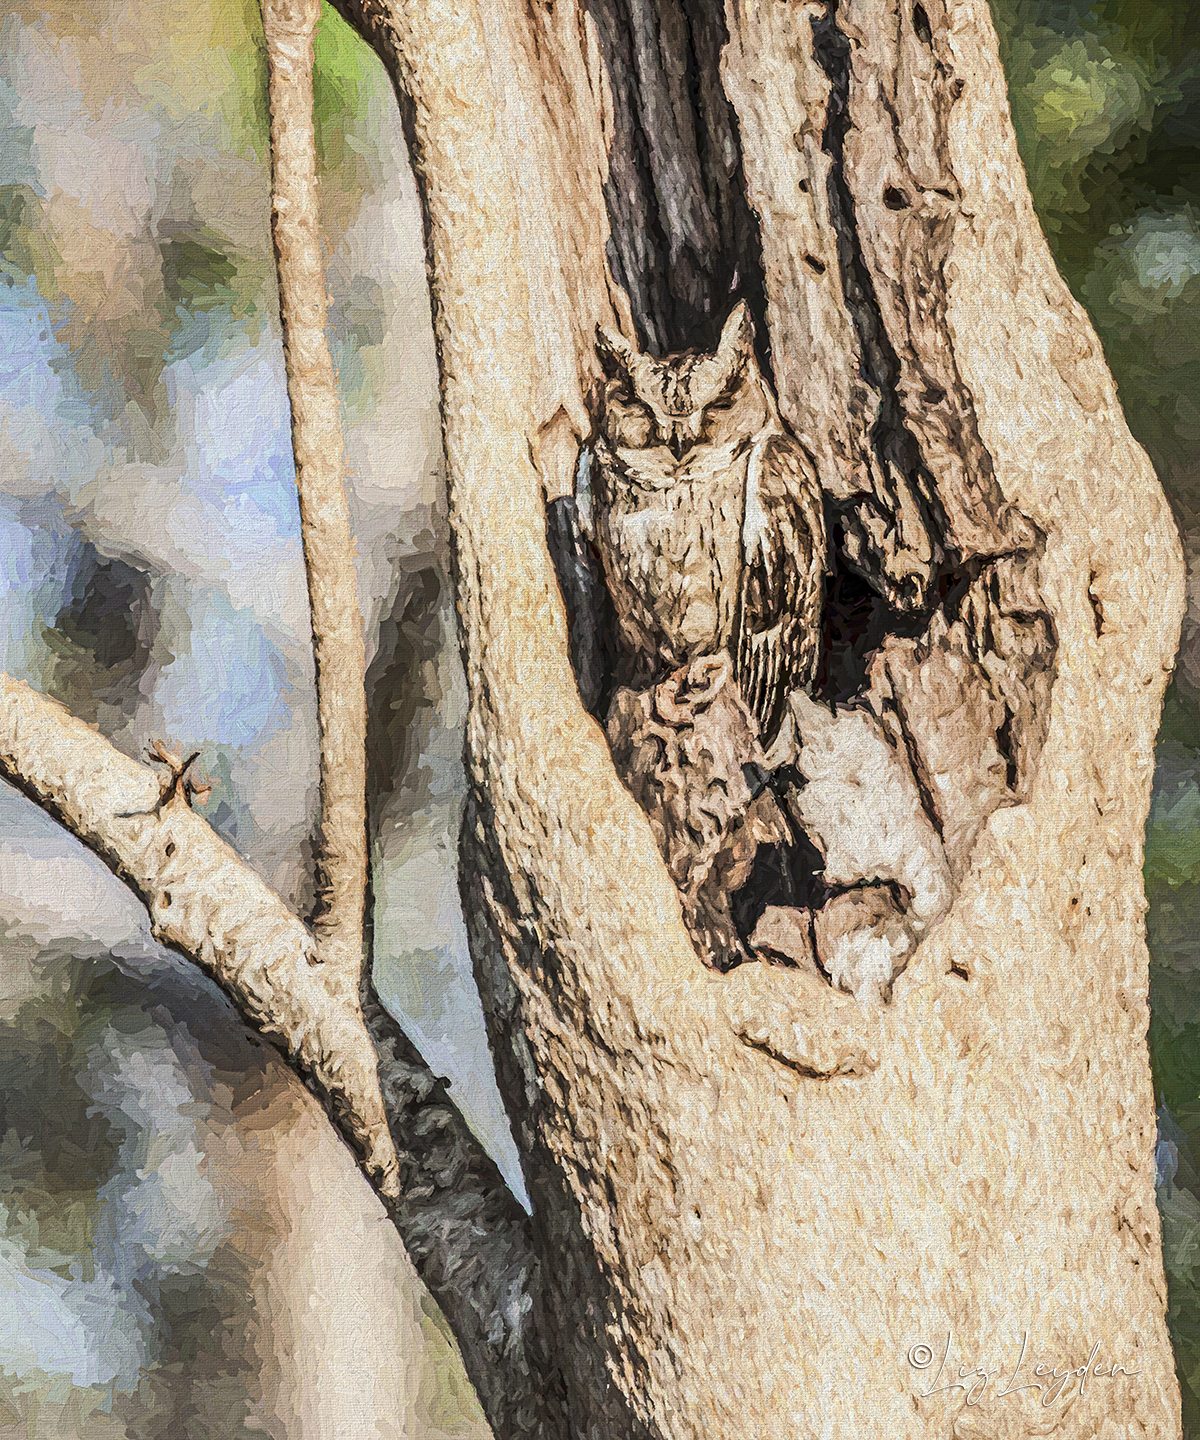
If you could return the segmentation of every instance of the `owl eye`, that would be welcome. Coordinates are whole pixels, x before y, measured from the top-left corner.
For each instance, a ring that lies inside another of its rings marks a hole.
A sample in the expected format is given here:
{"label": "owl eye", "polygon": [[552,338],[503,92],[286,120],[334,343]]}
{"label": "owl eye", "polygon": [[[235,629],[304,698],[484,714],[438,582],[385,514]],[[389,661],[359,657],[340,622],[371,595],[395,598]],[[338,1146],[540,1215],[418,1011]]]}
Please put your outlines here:
{"label": "owl eye", "polygon": [[633,449],[645,449],[653,443],[655,432],[653,418],[648,410],[638,403],[610,399],[606,407],[604,428],[609,442],[614,448]]}

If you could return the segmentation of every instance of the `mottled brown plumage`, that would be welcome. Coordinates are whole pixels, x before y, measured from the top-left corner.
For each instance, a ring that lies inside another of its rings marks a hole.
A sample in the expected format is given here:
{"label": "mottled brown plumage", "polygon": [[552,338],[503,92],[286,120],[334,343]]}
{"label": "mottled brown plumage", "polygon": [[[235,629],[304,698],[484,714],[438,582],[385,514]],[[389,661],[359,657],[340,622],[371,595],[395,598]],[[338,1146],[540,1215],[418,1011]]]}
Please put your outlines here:
{"label": "mottled brown plumage", "polygon": [[754,353],[752,321],[743,302],[728,317],[716,353],[649,357],[612,332],[601,331],[601,343],[618,370],[605,389],[596,442],[595,533],[625,646],[640,663],[646,679],[725,649],[732,656],[738,684],[767,744],[776,734],[788,693],[812,683],[818,656],[826,541],[820,486],[810,456],[786,431]]}

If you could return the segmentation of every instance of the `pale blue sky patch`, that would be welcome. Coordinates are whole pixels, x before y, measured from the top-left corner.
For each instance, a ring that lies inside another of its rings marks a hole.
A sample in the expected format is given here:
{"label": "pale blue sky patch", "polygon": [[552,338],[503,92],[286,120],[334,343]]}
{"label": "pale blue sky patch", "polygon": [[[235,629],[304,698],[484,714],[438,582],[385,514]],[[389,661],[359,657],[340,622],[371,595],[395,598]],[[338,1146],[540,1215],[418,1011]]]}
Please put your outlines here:
{"label": "pale blue sky patch", "polygon": [[168,730],[180,743],[246,746],[288,721],[290,686],[285,662],[279,651],[264,637],[253,611],[234,608],[221,590],[195,586],[189,596],[190,634],[160,678],[155,694]]}

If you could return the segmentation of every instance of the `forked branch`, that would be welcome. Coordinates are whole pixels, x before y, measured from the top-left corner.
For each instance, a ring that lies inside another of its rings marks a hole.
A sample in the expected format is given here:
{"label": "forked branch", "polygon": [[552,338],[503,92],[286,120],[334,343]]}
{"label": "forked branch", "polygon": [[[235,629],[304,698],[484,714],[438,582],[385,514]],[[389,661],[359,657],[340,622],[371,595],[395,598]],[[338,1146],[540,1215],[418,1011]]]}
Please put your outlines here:
{"label": "forked branch", "polygon": [[160,746],[166,771],[132,760],[56,702],[0,673],[0,774],[64,825],[107,864],[147,906],[155,939],[185,954],[217,982],[256,1031],[273,1042],[321,1094],[339,1131],[354,1149],[422,1277],[438,1300],[458,1338],[467,1368],[498,1434],[552,1436],[561,1412],[541,1333],[540,1272],[528,1218],[432,1072],[368,988],[365,1018],[321,960],[311,932],[189,804],[201,787],[188,784],[183,761]]}

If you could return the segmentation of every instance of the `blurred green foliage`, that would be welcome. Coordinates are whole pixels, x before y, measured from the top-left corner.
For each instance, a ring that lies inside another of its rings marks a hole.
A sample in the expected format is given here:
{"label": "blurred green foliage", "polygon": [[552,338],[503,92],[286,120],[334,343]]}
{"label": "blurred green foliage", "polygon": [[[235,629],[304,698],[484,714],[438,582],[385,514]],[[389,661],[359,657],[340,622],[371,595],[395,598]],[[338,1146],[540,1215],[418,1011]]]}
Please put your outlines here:
{"label": "blurred green foliage", "polygon": [[1038,213],[1066,278],[1091,312],[1117,379],[1130,423],[1156,463],[1188,529],[1196,519],[1196,453],[1200,440],[1200,260],[1200,52],[1196,39],[1200,8],[1193,0],[1098,0],[995,0],[994,8],[1017,133]]}
{"label": "blurred green foliage", "polygon": [[389,82],[379,62],[357,34],[327,3],[323,7],[314,47],[313,102],[315,135],[319,162],[328,176],[336,172],[339,184],[348,189],[370,188],[371,175],[360,172],[361,156],[370,159],[389,138],[381,113]]}
{"label": "blurred green foliage", "polygon": [[[1155,463],[1180,523],[1190,566],[1200,543],[1200,0],[992,0],[1017,134],[1037,210],[1062,272],[1093,318],[1116,380],[1129,423]],[[1169,1288],[1170,1320],[1183,1392],[1185,1433],[1200,1437],[1200,1180],[1190,1154],[1200,1150],[1200,664],[1192,654],[1193,628],[1186,623],[1179,669],[1164,709],[1145,857],[1151,968],[1151,1057],[1160,1098],[1159,1196]]]}

